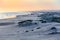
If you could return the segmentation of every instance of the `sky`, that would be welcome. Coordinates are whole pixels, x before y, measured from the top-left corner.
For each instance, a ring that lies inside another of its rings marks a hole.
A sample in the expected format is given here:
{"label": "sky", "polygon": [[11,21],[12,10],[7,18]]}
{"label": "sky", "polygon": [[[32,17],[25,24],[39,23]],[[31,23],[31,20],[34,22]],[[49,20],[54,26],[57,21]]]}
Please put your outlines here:
{"label": "sky", "polygon": [[9,11],[7,12],[16,11],[14,12],[19,11],[28,11],[41,10],[59,10],[60,8],[60,0],[0,0],[0,12],[5,12]]}
{"label": "sky", "polygon": [[8,12],[18,12],[25,11],[29,11],[42,10],[60,10],[60,0],[0,0],[0,16],[2,17],[1,13]]}

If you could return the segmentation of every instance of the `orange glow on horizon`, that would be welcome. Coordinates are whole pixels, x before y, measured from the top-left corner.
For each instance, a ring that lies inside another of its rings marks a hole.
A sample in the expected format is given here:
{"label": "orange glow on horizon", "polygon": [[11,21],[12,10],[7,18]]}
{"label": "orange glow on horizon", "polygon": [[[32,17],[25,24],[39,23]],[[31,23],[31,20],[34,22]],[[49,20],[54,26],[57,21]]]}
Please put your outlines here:
{"label": "orange glow on horizon", "polygon": [[38,0],[0,0],[0,11],[4,12],[11,11],[18,11],[16,12],[21,11],[28,11],[41,10],[46,10],[50,9],[51,10],[56,10],[54,9],[59,10],[60,8],[60,4],[59,6],[53,5],[53,2],[55,1],[51,0],[42,0],[44,1],[40,0],[40,4]]}

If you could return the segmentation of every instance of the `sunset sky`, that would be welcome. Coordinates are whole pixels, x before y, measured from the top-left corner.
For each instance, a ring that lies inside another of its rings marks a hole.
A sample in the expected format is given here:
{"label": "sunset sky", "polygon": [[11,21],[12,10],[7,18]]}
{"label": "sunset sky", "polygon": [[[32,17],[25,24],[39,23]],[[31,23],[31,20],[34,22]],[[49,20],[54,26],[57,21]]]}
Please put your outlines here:
{"label": "sunset sky", "polygon": [[0,0],[0,12],[5,12],[9,11],[8,12],[13,11],[17,12],[16,11],[18,12],[19,11],[28,11],[41,10],[59,10],[60,8],[60,0]]}
{"label": "sunset sky", "polygon": [[[30,11],[43,10],[60,10],[60,0],[0,0],[0,18],[4,18],[6,16],[1,13],[8,12],[17,12],[26,11]],[[11,16],[14,17],[16,16]],[[9,18],[9,17],[8,16],[8,18]]]}

